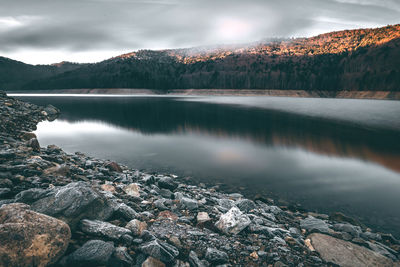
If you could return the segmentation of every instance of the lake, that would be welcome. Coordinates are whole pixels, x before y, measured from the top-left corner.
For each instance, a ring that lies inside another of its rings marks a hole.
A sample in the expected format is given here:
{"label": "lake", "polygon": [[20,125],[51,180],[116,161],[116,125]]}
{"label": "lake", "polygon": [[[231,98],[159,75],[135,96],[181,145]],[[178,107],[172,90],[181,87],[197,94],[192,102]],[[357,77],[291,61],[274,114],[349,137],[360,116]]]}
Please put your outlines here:
{"label": "lake", "polygon": [[56,144],[69,153],[79,151],[95,157],[114,160],[134,168],[151,172],[172,173],[196,183],[215,185],[228,192],[240,192],[250,198],[258,196],[273,198],[283,205],[298,205],[308,210],[328,214],[334,211],[340,211],[361,221],[367,225],[379,230],[391,232],[400,238],[400,101],[261,97],[194,97],[124,96],[120,97],[54,96],[18,96],[24,100],[41,105],[52,104],[63,112],[57,121],[40,123],[36,132],[41,146]]}

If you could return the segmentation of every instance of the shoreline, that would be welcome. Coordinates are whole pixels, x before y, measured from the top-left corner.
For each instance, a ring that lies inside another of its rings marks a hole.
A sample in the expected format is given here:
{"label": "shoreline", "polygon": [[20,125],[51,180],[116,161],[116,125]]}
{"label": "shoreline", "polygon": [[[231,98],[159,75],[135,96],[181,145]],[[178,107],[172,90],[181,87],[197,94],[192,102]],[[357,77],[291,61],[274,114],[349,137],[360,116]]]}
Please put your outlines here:
{"label": "shoreline", "polygon": [[[57,253],[35,255],[37,262],[57,266],[76,266],[88,264],[111,266],[288,266],[330,266],[331,262],[339,265],[351,262],[354,266],[372,263],[378,266],[393,266],[400,261],[400,242],[389,234],[374,232],[351,218],[339,213],[328,215],[290,209],[276,206],[274,201],[266,197],[253,201],[237,193],[229,194],[220,192],[214,187],[202,187],[188,184],[184,180],[173,175],[151,174],[138,171],[111,161],[93,158],[78,152],[71,155],[54,145],[42,148],[32,132],[39,121],[56,119],[59,111],[51,106],[44,108],[5,96],[0,92],[0,116],[3,122],[0,129],[0,254],[8,249],[10,256],[0,255],[0,265],[16,265],[16,259],[30,261],[29,252],[33,244],[37,244],[37,236],[30,237],[26,235],[23,244],[19,244],[18,250],[6,239],[22,222],[4,222],[1,218],[29,211],[37,216],[47,216],[42,219],[63,225],[64,235],[50,227],[48,236],[54,236],[62,246],[47,247],[52,239],[38,245]],[[37,229],[25,219],[25,227],[32,227],[31,233]],[[15,223],[5,235],[2,231],[11,223]],[[65,233],[65,226],[70,230],[70,238]]]}
{"label": "shoreline", "polygon": [[257,89],[253,90],[245,89],[181,89],[165,90],[137,89],[116,88],[114,89],[99,89],[68,89],[46,90],[24,91],[8,91],[7,94],[49,94],[53,95],[62,94],[68,94],[77,95],[81,94],[102,95],[117,95],[128,96],[126,95],[148,96],[153,95],[160,96],[164,95],[169,96],[261,96],[284,97],[324,98],[362,99],[393,100],[400,100],[400,92],[378,91],[316,91],[294,90],[273,90]]}

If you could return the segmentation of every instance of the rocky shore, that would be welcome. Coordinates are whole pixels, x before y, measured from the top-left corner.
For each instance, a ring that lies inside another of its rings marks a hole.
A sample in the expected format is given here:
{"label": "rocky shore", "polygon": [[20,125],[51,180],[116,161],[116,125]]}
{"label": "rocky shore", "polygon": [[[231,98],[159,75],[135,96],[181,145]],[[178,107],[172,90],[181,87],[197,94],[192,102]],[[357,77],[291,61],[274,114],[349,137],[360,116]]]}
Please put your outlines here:
{"label": "rocky shore", "polygon": [[43,149],[33,133],[39,121],[56,119],[59,111],[52,106],[40,107],[11,98],[0,91],[0,266],[183,266],[338,266],[400,266],[400,242],[389,234],[374,232],[351,218],[339,213],[328,215],[299,211],[292,207],[278,207],[267,196],[254,200],[246,199],[240,194],[225,194],[214,188],[192,185],[173,175],[143,173],[111,161],[92,158],[78,152],[72,155],[67,154],[54,144]]}

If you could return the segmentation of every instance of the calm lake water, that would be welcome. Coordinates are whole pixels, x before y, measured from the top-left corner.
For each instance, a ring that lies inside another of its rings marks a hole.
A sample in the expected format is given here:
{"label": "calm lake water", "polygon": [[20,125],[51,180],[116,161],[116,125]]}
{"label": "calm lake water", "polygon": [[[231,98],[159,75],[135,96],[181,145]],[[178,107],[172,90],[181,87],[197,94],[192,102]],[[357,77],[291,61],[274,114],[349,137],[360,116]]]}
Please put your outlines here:
{"label": "calm lake water", "polygon": [[211,185],[220,184],[221,189],[231,192],[241,192],[250,198],[259,195],[276,199],[283,203],[301,204],[305,209],[328,214],[336,210],[357,218],[367,225],[386,231],[390,231],[400,238],[400,101],[293,98],[277,97],[81,97],[37,97],[19,97],[37,104],[45,105],[49,103],[59,108],[63,114],[55,122],[41,122],[36,132],[41,145],[56,144],[68,152],[80,151],[92,156],[114,160],[140,170],[174,173],[182,177],[188,177],[195,183],[200,182]]}

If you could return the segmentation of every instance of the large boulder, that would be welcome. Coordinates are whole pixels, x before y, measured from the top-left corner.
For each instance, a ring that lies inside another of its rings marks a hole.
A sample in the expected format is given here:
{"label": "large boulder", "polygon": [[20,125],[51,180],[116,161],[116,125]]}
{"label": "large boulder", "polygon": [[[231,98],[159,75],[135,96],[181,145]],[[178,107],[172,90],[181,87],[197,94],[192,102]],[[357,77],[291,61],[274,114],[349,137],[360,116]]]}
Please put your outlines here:
{"label": "large boulder", "polygon": [[331,262],[343,267],[370,266],[388,266],[400,266],[395,264],[392,260],[364,247],[359,246],[355,244],[329,236],[324,234],[315,233],[308,236],[314,249],[320,254],[321,258],[328,262]]}
{"label": "large boulder", "polygon": [[215,225],[219,230],[227,234],[237,234],[246,228],[251,222],[250,218],[245,214],[244,214],[236,207],[232,207],[228,212],[222,215]]}
{"label": "large boulder", "polygon": [[92,188],[88,183],[82,182],[75,182],[61,187],[57,187],[50,191],[43,197],[32,203],[32,209],[38,212],[46,214],[60,219],[68,223],[71,229],[75,229],[78,223],[82,219],[95,219],[104,220],[109,218],[114,211],[105,197],[100,193]]}
{"label": "large boulder", "polygon": [[28,205],[21,203],[12,203],[14,204],[3,205],[0,209],[0,266],[46,266],[55,263],[65,252],[69,243],[71,235],[70,229],[67,224],[59,220],[46,215],[35,212],[29,209]]}

